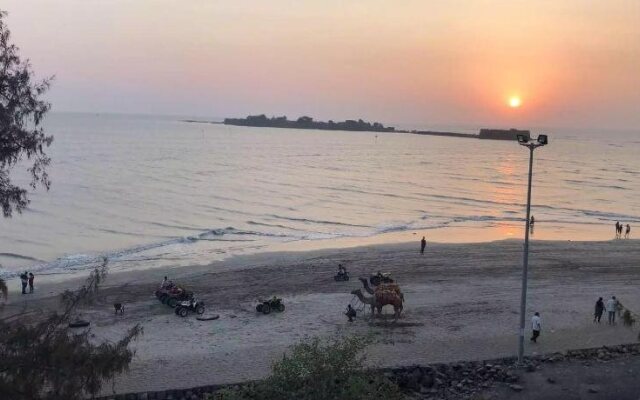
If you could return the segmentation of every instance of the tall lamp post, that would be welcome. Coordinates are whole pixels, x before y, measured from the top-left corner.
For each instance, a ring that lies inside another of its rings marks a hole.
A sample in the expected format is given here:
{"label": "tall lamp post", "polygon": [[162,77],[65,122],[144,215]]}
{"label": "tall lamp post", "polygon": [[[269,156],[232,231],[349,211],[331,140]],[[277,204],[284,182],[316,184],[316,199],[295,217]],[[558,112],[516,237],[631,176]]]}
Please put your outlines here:
{"label": "tall lamp post", "polygon": [[529,163],[528,186],[526,214],[526,224],[523,263],[522,286],[520,312],[519,349],[518,347],[518,361],[522,363],[524,355],[524,343],[525,321],[527,289],[528,269],[529,241],[531,200],[532,180],[533,156],[535,149],[548,144],[548,139],[547,135],[539,135],[535,141],[527,135],[518,135],[517,137],[519,144],[528,148],[530,152]]}

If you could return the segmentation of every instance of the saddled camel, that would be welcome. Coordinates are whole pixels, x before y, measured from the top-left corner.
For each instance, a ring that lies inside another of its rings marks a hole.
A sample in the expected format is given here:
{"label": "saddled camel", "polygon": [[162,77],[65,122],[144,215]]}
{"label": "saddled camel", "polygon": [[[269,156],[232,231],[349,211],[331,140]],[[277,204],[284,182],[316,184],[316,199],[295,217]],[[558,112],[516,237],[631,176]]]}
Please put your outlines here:
{"label": "saddled camel", "polygon": [[403,309],[403,300],[397,292],[389,290],[381,290],[374,293],[373,296],[369,297],[364,296],[361,289],[358,289],[351,292],[351,294],[355,295],[362,303],[370,305],[372,318],[375,316],[374,310],[378,310],[378,315],[381,315],[382,307],[386,305],[392,305],[394,309],[394,319],[397,320],[400,316]]}

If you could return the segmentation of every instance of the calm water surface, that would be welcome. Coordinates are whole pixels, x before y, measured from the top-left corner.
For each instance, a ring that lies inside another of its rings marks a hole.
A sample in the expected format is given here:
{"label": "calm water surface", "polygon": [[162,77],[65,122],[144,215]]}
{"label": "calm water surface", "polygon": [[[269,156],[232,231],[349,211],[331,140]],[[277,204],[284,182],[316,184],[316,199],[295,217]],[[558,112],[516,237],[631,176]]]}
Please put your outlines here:
{"label": "calm water surface", "polygon": [[[493,141],[384,133],[288,130],[185,123],[173,118],[70,114],[52,114],[47,121],[47,130],[56,136],[51,153],[52,190],[34,192],[30,210],[11,219],[0,220],[0,274],[11,277],[20,269],[54,273],[84,269],[105,254],[117,268],[144,268],[156,266],[202,264],[231,255],[282,248],[283,244],[332,246],[379,240],[413,240],[423,234],[433,241],[481,241],[522,236],[528,152],[513,142]],[[640,162],[640,133],[583,132],[549,132],[552,144],[536,151],[533,204],[536,221],[535,239],[612,239],[615,220],[636,225],[640,222]]]}

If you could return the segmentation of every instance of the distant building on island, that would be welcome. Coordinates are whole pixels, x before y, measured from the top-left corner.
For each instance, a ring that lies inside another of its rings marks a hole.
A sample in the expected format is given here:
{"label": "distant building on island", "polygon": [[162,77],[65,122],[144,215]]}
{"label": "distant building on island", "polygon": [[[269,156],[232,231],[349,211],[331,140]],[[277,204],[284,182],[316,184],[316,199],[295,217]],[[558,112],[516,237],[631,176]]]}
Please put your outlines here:
{"label": "distant building on island", "polygon": [[501,129],[481,129],[478,136],[479,139],[507,140],[518,140],[517,135],[523,135],[530,139],[530,131],[524,130],[512,129],[507,130]]}

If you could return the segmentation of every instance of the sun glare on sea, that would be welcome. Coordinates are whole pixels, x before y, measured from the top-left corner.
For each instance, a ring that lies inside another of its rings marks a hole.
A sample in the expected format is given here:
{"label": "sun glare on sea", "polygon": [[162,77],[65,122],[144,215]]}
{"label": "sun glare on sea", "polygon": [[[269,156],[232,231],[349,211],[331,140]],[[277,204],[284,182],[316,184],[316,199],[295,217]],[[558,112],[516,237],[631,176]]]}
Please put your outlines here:
{"label": "sun glare on sea", "polygon": [[514,96],[509,99],[509,106],[512,108],[516,108],[520,107],[521,103],[521,99],[519,97],[515,96]]}

